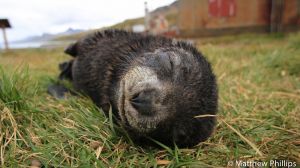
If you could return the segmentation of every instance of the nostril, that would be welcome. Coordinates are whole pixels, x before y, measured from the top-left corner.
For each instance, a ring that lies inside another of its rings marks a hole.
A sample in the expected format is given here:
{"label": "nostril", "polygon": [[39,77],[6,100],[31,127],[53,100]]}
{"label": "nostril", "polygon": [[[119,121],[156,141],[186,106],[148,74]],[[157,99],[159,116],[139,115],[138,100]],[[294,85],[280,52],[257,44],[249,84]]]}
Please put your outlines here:
{"label": "nostril", "polygon": [[152,98],[151,94],[148,94],[144,92],[141,92],[137,94],[132,97],[130,101],[132,106],[141,114],[144,115],[151,115],[152,113]]}

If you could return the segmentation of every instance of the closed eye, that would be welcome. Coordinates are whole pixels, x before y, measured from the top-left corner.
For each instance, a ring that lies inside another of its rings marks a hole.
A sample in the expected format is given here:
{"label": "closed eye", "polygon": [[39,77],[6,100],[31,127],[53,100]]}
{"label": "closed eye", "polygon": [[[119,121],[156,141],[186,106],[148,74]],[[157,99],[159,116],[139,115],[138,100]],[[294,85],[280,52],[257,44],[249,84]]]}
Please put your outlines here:
{"label": "closed eye", "polygon": [[140,93],[136,93],[138,94],[133,95],[131,99],[131,101],[136,101],[140,95]]}
{"label": "closed eye", "polygon": [[170,57],[169,55],[169,59],[171,70],[175,69],[174,68],[174,64],[171,58]]}

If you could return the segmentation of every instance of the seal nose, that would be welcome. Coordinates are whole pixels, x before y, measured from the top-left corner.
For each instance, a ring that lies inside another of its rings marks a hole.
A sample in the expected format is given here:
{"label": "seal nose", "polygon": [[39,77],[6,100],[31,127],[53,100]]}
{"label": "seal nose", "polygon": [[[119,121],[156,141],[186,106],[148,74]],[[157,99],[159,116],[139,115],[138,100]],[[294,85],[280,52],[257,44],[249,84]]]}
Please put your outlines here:
{"label": "seal nose", "polygon": [[130,101],[132,105],[139,113],[143,115],[147,115],[149,116],[153,114],[152,109],[153,109],[152,104],[154,97],[155,91],[143,91],[132,97],[132,99]]}

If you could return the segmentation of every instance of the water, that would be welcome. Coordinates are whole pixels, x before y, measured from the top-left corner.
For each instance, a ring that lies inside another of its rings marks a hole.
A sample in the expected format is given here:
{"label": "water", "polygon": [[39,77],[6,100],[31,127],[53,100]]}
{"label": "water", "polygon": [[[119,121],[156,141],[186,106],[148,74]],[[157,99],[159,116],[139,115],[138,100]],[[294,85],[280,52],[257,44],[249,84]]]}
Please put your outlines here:
{"label": "water", "polygon": [[[53,48],[64,47],[73,42],[74,41],[38,41],[34,42],[17,42],[9,43],[9,48],[15,49],[30,48]],[[4,48],[4,44],[2,43],[0,43],[0,49],[2,49]]]}
{"label": "water", "polygon": [[24,48],[40,48],[43,44],[43,42],[26,42],[22,43],[11,43],[9,44],[9,48],[15,48],[13,49]]}

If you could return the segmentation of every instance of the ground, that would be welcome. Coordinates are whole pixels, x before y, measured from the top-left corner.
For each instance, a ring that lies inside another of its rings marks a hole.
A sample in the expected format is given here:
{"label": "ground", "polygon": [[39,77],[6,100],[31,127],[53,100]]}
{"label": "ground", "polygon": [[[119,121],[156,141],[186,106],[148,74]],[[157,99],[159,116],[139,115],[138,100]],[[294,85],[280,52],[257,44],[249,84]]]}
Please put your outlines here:
{"label": "ground", "polygon": [[67,100],[57,100],[47,94],[46,89],[48,85],[55,82],[58,74],[57,64],[70,58],[62,53],[63,49],[35,49],[13,50],[0,53],[0,167],[25,167],[29,166],[46,167],[183,167],[230,167],[240,163],[234,161],[263,161],[268,162],[275,159],[296,162],[300,167],[300,32],[291,34],[259,35],[254,34],[208,39],[197,39],[195,44],[199,48],[212,64],[218,80],[219,92],[219,103],[218,122],[214,133],[210,139],[190,149],[171,149],[164,146],[160,149],[154,148],[142,148],[131,143],[129,139],[115,132],[119,129],[96,108],[87,97],[71,97]]}

